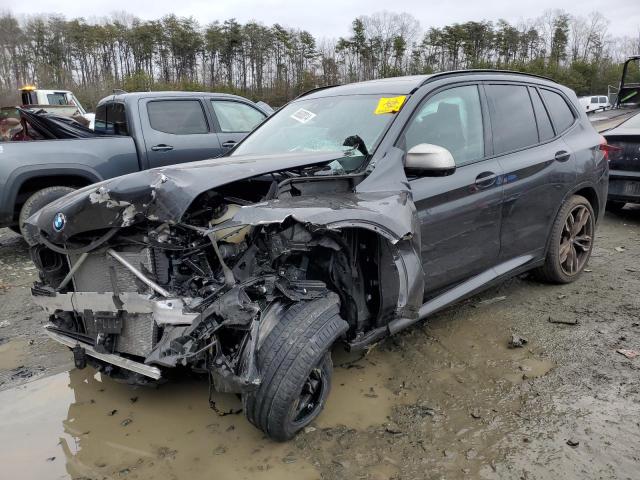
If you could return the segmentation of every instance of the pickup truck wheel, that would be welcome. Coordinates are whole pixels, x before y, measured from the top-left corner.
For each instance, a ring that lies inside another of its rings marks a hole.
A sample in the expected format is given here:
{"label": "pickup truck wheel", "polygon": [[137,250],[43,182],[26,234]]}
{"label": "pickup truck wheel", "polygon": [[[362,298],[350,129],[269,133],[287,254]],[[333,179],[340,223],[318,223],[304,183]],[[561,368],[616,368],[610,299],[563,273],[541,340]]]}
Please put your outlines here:
{"label": "pickup truck wheel", "polygon": [[549,247],[544,265],[535,272],[538,278],[549,283],[570,283],[577,279],[583,271],[589,260],[593,246],[593,240],[595,229],[595,215],[592,207],[587,199],[579,195],[573,195],[560,209],[552,228]]}
{"label": "pickup truck wheel", "polygon": [[244,394],[242,398],[245,415],[250,422],[263,431],[271,438],[278,441],[287,441],[317,417],[323,408],[331,387],[332,365],[330,349],[335,340],[348,329],[348,324],[340,317],[338,300],[334,294],[322,299],[299,302],[291,306],[269,333],[258,353],[257,363],[262,381],[257,390]]}
{"label": "pickup truck wheel", "polygon": [[32,215],[48,204],[75,190],[74,188],[63,186],[53,186],[42,189],[36,192],[29,197],[21,208],[19,216],[19,225],[20,233],[28,244],[32,246],[38,243],[38,239],[34,236],[30,235],[24,228],[26,220]]}

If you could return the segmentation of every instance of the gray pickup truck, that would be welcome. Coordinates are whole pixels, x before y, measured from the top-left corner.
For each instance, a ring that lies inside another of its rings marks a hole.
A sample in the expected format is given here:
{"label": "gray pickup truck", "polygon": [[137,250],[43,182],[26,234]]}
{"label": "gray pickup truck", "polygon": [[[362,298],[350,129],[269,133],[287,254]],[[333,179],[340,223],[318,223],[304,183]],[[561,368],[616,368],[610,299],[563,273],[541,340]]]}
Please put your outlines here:
{"label": "gray pickup truck", "polygon": [[229,150],[267,117],[270,112],[267,107],[238,96],[214,93],[182,92],[151,92],[123,93],[103,98],[96,108],[95,137],[15,142],[6,142],[0,145],[0,227],[9,227],[22,234],[30,244],[34,241],[23,228],[24,220],[48,203],[78,188],[106,179],[150,168],[217,157]]}

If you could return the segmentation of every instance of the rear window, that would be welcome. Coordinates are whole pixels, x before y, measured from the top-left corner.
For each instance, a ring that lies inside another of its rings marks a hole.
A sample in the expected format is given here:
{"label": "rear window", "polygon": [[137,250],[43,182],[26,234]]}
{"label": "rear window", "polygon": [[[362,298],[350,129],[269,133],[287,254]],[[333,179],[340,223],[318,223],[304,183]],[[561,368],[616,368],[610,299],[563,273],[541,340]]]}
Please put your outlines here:
{"label": "rear window", "polygon": [[198,134],[208,133],[209,129],[201,102],[197,100],[154,100],[147,103],[147,109],[150,124],[153,129],[161,132],[179,135]]}
{"label": "rear window", "polygon": [[600,103],[607,103],[608,99],[607,97],[600,97]]}
{"label": "rear window", "polygon": [[545,141],[554,137],[554,133],[550,119],[536,88],[530,88],[529,90],[534,108],[539,131],[540,141]]}
{"label": "rear window", "polygon": [[99,105],[96,110],[94,131],[109,135],[118,135],[129,136],[125,105],[122,103],[110,102],[110,103]]}
{"label": "rear window", "polygon": [[490,101],[491,118],[494,148],[494,153],[499,154],[530,146],[538,143],[538,133],[532,104],[526,87],[518,85],[488,85],[486,88]]}
{"label": "rear window", "polygon": [[600,102],[599,101],[598,97],[591,97],[591,102],[592,104],[596,104]]}
{"label": "rear window", "polygon": [[574,122],[575,118],[571,109],[563,97],[559,94],[550,90],[542,89],[542,95],[548,109],[557,132],[561,133],[571,126]]}

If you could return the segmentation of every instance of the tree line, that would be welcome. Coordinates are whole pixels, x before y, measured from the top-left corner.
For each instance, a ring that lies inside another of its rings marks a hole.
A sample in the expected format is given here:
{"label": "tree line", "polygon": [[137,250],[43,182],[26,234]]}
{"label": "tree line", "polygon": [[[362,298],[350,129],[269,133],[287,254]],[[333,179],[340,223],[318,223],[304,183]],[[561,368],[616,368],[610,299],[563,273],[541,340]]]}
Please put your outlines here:
{"label": "tree line", "polygon": [[128,91],[151,90],[199,90],[233,92],[279,106],[303,91],[314,87],[400,75],[432,73],[445,70],[475,68],[494,68],[524,71],[549,76],[575,89],[578,94],[602,93],[619,81],[621,63],[627,56],[640,53],[640,31],[637,38],[612,36],[609,32],[609,21],[598,11],[585,16],[571,15],[561,10],[548,10],[539,17],[514,24],[504,21],[473,21],[425,29],[415,17],[407,13],[380,12],[354,18],[348,36],[335,39],[317,37],[305,30],[288,28],[279,24],[268,26],[255,21],[240,23],[233,19],[202,25],[192,17],[185,18],[169,15],[157,20],[142,20],[126,14],[114,15],[96,22],[43,14],[17,18],[11,12],[0,14],[0,99],[3,105],[17,102],[16,89],[22,85],[35,83],[42,88],[70,88],[91,110],[98,100],[116,88]]}

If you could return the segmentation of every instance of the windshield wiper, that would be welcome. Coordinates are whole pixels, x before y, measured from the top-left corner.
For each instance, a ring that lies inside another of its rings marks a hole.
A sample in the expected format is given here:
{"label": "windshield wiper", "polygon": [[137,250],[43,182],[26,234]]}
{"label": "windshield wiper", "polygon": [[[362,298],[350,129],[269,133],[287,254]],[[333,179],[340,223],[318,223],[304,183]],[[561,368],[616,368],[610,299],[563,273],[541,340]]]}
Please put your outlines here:
{"label": "windshield wiper", "polygon": [[352,149],[356,149],[361,152],[365,156],[369,155],[366,145],[364,141],[358,134],[347,137],[344,141],[343,146],[351,147]]}

